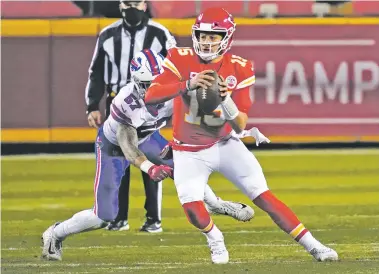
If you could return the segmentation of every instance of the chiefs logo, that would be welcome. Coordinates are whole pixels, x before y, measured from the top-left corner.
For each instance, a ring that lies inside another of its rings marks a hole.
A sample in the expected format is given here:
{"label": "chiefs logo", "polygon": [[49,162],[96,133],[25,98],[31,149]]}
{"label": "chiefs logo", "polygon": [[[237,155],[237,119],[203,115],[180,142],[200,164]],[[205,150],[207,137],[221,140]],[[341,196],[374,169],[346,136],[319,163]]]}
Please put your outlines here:
{"label": "chiefs logo", "polygon": [[227,87],[230,89],[231,89],[235,88],[237,84],[237,80],[235,76],[231,76],[231,75],[227,77],[225,81],[227,83]]}

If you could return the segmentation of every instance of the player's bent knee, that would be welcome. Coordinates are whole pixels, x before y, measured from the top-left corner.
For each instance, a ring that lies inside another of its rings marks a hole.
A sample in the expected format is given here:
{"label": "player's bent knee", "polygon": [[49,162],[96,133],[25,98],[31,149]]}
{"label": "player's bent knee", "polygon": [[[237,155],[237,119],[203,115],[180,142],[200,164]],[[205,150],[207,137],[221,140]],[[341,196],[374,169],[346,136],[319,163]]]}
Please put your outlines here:
{"label": "player's bent knee", "polygon": [[193,201],[195,202],[191,202],[183,204],[183,208],[190,223],[194,225],[196,227],[200,229],[202,229],[208,226],[210,222],[210,218],[209,214],[205,208],[203,201]]}
{"label": "player's bent knee", "polygon": [[97,217],[101,220],[105,222],[108,222],[113,221],[111,219],[106,217],[107,216],[96,214]]}
{"label": "player's bent knee", "polygon": [[98,210],[94,211],[95,215],[100,219],[105,222],[110,222],[116,219],[118,212],[118,210],[113,210],[110,208],[108,209],[102,210]]}
{"label": "player's bent knee", "polygon": [[263,193],[269,190],[265,178],[262,176],[249,176],[239,181],[236,185],[250,200],[254,200],[255,199]]}
{"label": "player's bent knee", "polygon": [[98,218],[105,222],[110,222],[116,219],[117,215],[117,214],[113,215],[108,215],[98,216]]}

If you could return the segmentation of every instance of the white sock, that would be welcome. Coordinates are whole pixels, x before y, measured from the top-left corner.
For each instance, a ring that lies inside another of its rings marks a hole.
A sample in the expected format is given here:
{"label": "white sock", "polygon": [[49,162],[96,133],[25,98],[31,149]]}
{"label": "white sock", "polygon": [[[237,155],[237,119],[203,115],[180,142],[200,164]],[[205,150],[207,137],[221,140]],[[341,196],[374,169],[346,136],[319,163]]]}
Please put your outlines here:
{"label": "white sock", "polygon": [[308,232],[304,234],[302,238],[298,241],[300,245],[302,245],[308,252],[312,250],[313,248],[318,247],[321,245],[322,245],[318,240],[314,238],[312,234],[309,232]]}
{"label": "white sock", "polygon": [[206,237],[208,241],[224,240],[224,238],[222,232],[218,229],[216,225],[214,223],[212,230],[206,233],[203,233]]}
{"label": "white sock", "polygon": [[87,209],[89,210],[84,210],[75,214],[69,219],[61,223],[54,228],[53,236],[60,240],[64,240],[67,236],[87,231],[95,230],[104,227],[107,223],[99,218],[94,214],[92,209]]}
{"label": "white sock", "polygon": [[205,186],[204,195],[204,202],[210,207],[215,208],[219,208],[220,206],[219,200],[218,199],[216,195],[213,191],[208,184]]}

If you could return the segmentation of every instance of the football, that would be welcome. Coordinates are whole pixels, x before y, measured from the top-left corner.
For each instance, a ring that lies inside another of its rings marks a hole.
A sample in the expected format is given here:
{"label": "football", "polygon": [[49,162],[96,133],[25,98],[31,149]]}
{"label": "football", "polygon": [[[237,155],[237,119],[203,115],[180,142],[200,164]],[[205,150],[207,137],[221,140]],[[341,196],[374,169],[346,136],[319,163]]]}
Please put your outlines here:
{"label": "football", "polygon": [[212,83],[212,86],[208,87],[207,91],[202,88],[198,88],[196,91],[196,95],[199,106],[200,109],[206,114],[212,114],[213,112],[218,106],[222,101],[222,99],[219,93],[219,80],[220,80],[218,75],[217,72],[213,71],[214,72],[207,74],[211,76],[215,79]]}

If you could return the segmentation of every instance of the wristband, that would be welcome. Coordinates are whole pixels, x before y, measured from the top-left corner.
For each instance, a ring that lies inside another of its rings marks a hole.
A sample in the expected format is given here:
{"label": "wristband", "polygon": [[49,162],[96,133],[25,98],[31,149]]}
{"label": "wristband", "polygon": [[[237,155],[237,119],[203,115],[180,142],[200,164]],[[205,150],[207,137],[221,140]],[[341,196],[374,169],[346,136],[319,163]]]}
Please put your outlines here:
{"label": "wristband", "polygon": [[179,82],[179,95],[186,94],[188,91],[188,82],[190,81],[181,81],[183,82]]}
{"label": "wristband", "polygon": [[143,172],[148,173],[149,169],[153,166],[155,165],[148,160],[145,160],[145,161],[141,163],[140,168]]}
{"label": "wristband", "polygon": [[230,94],[228,94],[224,100],[224,101],[221,102],[221,107],[226,120],[232,120],[236,118],[238,116],[239,112],[239,111],[236,105],[230,96]]}

